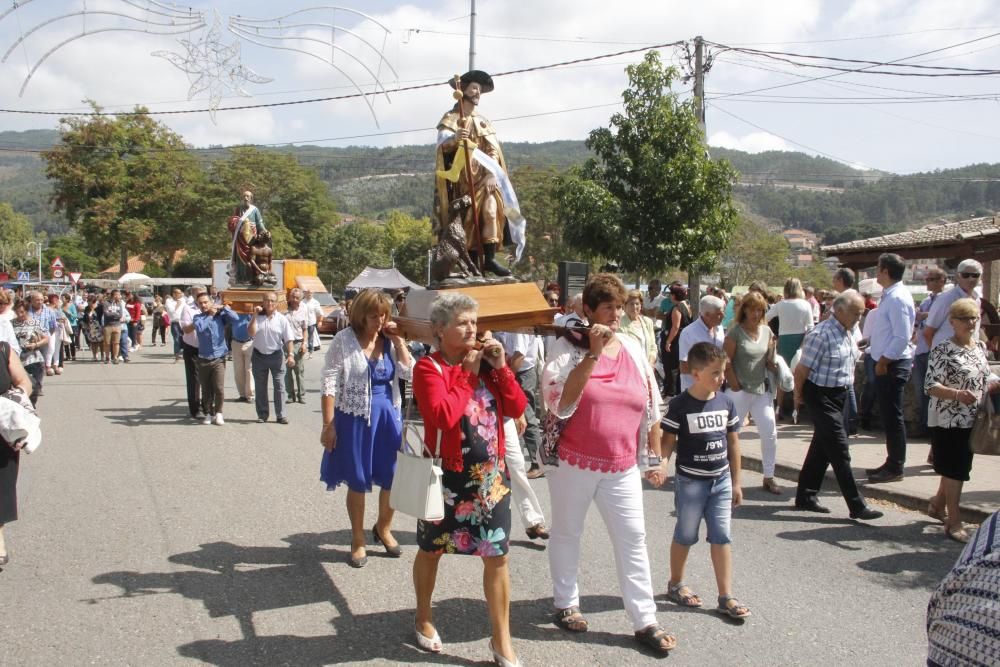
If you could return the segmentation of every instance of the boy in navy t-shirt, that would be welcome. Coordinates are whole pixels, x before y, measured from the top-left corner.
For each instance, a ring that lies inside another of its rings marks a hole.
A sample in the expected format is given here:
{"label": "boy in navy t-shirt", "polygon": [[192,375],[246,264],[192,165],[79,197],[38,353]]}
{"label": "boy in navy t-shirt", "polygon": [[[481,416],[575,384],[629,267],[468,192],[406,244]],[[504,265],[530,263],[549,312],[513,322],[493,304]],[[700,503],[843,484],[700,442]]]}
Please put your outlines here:
{"label": "boy in navy t-shirt", "polygon": [[738,433],[739,417],[730,398],[721,392],[727,358],[722,349],[710,343],[696,343],[688,353],[688,364],[695,384],[671,400],[662,422],[664,467],[676,448],[675,502],[677,519],[670,551],[670,581],[668,587],[668,598],[682,606],[700,607],[703,601],[683,583],[684,569],[691,545],[697,543],[700,523],[705,520],[712,561],[718,587],[718,612],[740,619],[750,616],[750,610],[731,595],[731,565],[730,528],[732,508],[742,503],[740,483],[741,462]]}

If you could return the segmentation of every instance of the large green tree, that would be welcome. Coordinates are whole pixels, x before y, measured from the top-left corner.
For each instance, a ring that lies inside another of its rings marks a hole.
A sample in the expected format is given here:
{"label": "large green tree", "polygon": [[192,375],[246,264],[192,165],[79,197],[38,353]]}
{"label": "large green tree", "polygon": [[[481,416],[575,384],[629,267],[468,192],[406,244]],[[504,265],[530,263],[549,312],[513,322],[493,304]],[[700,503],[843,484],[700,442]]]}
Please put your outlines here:
{"label": "large green tree", "polygon": [[745,214],[740,216],[738,224],[727,247],[720,253],[718,270],[723,287],[729,289],[737,285],[746,285],[755,280],[762,280],[769,285],[781,285],[789,275],[790,247],[785,238],[775,229],[766,225],[763,221]]}
{"label": "large green tree", "polygon": [[14,211],[12,207],[6,202],[0,202],[0,261],[3,265],[4,270],[11,271],[14,264],[22,268],[26,264],[30,267],[33,263],[25,261],[29,250],[27,243],[33,239],[33,232],[31,224],[27,217]]}
{"label": "large green tree", "polygon": [[559,192],[561,174],[554,169],[539,170],[528,166],[513,171],[512,178],[522,210],[527,211],[530,217],[526,229],[526,249],[516,270],[519,276],[528,279],[551,279],[556,275],[558,261],[580,259],[566,245],[563,239],[563,225],[560,219]]}
{"label": "large green tree", "polygon": [[99,115],[100,107],[92,103],[94,113],[86,117],[70,117],[60,120],[60,142],[42,155],[46,163],[46,174],[53,184],[52,203],[84,241],[89,251],[100,257],[118,256],[123,262],[128,255],[137,253],[160,261],[169,269],[175,252],[189,243],[197,230],[205,208],[205,185],[204,172],[179,135],[152,119],[143,107],[137,107],[132,114],[115,117]]}
{"label": "large green tree", "polygon": [[649,51],[641,62],[626,68],[630,84],[623,94],[624,111],[611,116],[610,127],[592,130],[585,144],[597,155],[563,179],[560,196],[560,216],[564,224],[564,240],[574,248],[613,259],[623,272],[653,275],[672,267],[707,268],[715,264],[718,253],[726,247],[738,216],[731,197],[736,174],[728,162],[709,158],[692,101],[681,102],[670,90],[678,72],[664,67],[657,52]]}

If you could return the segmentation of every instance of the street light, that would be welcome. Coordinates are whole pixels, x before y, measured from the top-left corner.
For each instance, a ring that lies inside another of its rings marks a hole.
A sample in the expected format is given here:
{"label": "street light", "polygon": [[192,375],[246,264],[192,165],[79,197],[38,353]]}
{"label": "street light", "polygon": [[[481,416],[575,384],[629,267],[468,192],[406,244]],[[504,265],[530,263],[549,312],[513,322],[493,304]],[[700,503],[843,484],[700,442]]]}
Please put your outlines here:
{"label": "street light", "polygon": [[[29,246],[35,246],[37,250],[38,266],[38,279],[39,285],[41,285],[42,279],[42,253],[45,248],[41,242],[29,241],[27,245]],[[28,256],[30,257],[33,252],[29,250]]]}

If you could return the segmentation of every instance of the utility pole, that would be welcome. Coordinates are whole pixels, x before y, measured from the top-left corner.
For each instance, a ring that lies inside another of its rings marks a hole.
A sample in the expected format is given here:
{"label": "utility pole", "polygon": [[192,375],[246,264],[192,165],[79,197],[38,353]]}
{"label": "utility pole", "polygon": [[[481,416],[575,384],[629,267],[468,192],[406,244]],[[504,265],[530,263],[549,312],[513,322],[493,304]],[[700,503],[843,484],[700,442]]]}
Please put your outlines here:
{"label": "utility pole", "polygon": [[470,23],[469,69],[470,71],[475,69],[475,56],[476,16],[476,0],[470,0],[471,4]]}
{"label": "utility pole", "polygon": [[[697,117],[703,141],[707,144],[705,118],[704,87],[704,46],[702,36],[696,36],[694,40],[695,46],[694,87],[694,95]],[[695,267],[690,267],[688,274],[689,301],[693,317],[697,318],[699,314],[700,290],[700,271]]]}

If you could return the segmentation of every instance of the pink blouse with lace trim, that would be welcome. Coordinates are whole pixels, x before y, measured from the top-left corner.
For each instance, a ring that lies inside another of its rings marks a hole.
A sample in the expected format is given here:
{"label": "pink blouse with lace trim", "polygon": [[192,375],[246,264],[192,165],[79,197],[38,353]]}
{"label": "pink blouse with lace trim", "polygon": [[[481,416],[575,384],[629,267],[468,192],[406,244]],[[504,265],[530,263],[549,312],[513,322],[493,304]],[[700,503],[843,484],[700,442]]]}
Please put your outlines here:
{"label": "pink blouse with lace trim", "polygon": [[564,427],[559,440],[559,458],[574,467],[605,472],[620,472],[636,465],[639,429],[648,400],[648,393],[644,378],[626,350],[622,347],[616,359],[602,355],[586,384],[577,408]]}

